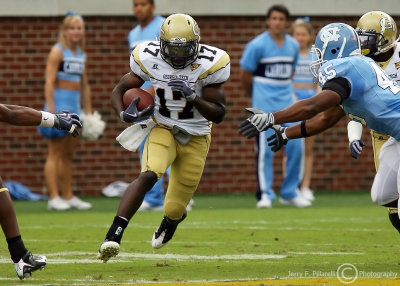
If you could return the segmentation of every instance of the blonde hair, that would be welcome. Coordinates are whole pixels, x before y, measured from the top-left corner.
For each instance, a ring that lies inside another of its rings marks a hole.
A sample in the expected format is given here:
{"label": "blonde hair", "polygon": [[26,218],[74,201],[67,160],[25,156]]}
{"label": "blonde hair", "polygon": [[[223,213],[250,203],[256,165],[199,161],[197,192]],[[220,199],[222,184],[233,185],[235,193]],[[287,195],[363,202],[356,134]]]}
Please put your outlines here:
{"label": "blonde hair", "polygon": [[[68,42],[65,36],[65,32],[77,21],[81,21],[83,28],[83,32],[84,30],[84,22],[82,17],[78,15],[69,15],[64,18],[63,22],[60,27],[59,32],[58,41],[63,47],[67,47]],[[84,52],[86,47],[85,35],[83,34],[81,39],[79,43],[78,44],[79,48]]]}
{"label": "blonde hair", "polygon": [[314,30],[312,26],[309,22],[307,22],[302,19],[297,19],[291,26],[289,30],[290,35],[294,36],[293,35],[295,28],[300,27],[304,27],[308,32],[311,37],[309,43],[307,43],[308,48],[312,48],[311,47],[314,42],[314,36],[315,38]]}

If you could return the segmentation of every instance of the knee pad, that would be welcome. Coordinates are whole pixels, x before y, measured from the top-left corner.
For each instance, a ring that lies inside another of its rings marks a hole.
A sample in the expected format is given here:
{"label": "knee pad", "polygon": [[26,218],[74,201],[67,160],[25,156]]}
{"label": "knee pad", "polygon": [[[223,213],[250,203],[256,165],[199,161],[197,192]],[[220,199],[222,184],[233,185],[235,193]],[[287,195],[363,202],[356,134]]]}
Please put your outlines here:
{"label": "knee pad", "polygon": [[183,204],[176,202],[165,202],[164,208],[165,214],[165,216],[172,220],[180,220],[184,215],[186,211],[186,206],[183,205]]}

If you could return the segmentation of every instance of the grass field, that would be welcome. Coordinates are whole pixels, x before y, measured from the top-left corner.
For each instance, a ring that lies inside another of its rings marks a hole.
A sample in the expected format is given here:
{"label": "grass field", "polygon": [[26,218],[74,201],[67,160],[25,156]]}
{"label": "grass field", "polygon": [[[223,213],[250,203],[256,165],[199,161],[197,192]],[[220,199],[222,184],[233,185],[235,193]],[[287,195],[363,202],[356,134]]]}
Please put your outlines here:
{"label": "grass field", "polygon": [[[0,249],[0,285],[130,285],[168,282],[173,285],[343,285],[337,277],[338,268],[344,282],[351,282],[357,270],[358,277],[352,285],[400,285],[400,266],[399,236],[387,220],[387,209],[372,204],[368,192],[350,193],[318,193],[315,205],[307,210],[281,206],[277,202],[271,210],[256,210],[253,194],[207,195],[196,195],[194,208],[178,228],[173,240],[162,249],[153,250],[150,244],[151,236],[161,220],[162,212],[143,212],[136,215],[125,232],[120,255],[104,264],[96,259],[96,253],[114,216],[119,200],[100,197],[88,197],[95,207],[89,211],[50,212],[46,210],[46,202],[15,202],[20,228],[26,245],[33,253],[44,254],[48,257],[48,265],[45,270],[36,272],[31,279],[22,282],[18,280],[11,263],[5,242]],[[345,268],[347,263],[354,265],[355,269]]]}

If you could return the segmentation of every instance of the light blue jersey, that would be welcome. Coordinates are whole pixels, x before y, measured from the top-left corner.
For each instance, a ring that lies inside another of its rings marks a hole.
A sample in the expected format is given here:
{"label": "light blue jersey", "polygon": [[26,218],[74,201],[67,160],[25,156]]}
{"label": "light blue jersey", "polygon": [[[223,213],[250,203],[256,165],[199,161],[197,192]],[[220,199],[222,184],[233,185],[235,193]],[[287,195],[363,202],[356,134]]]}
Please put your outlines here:
{"label": "light blue jersey", "polygon": [[253,107],[262,109],[265,112],[273,112],[287,107],[294,102],[291,78],[297,63],[299,48],[298,44],[290,35],[285,35],[285,39],[282,47],[277,46],[275,42],[271,37],[268,32],[264,32],[251,41],[247,44],[242,57],[240,63],[242,69],[253,74],[252,103]]}
{"label": "light blue jersey", "polygon": [[328,80],[341,77],[348,80],[351,89],[349,97],[342,100],[342,106],[344,111],[351,118],[357,120],[366,125],[371,129],[383,134],[387,134],[393,137],[400,142],[400,88],[372,59],[362,56],[353,56],[340,59],[332,60],[324,64],[320,69],[319,80],[322,85]]}
{"label": "light blue jersey", "polygon": [[138,25],[129,32],[128,36],[128,40],[130,52],[132,52],[135,47],[141,42],[151,40],[155,40],[160,37],[159,36],[160,30],[162,24],[165,19],[164,17],[158,15],[154,17],[154,18],[144,29],[139,25]]}
{"label": "light blue jersey", "polygon": [[295,83],[314,84],[315,80],[315,79],[312,73],[311,74],[310,66],[309,66],[312,60],[312,57],[311,50],[309,50],[307,55],[308,56],[304,57],[301,55],[299,55],[298,60],[293,78],[293,83]]}
{"label": "light blue jersey", "polygon": [[[128,33],[128,41],[130,53],[132,53],[132,52],[137,45],[141,42],[151,40],[155,40],[160,37],[159,36],[160,30],[162,24],[165,19],[164,17],[158,15],[153,18],[153,19],[143,30],[141,26],[142,25],[138,25],[134,28]],[[151,86],[150,82],[145,82],[141,87],[142,89],[146,89]]]}
{"label": "light blue jersey", "polygon": [[[252,88],[252,107],[258,108],[266,112],[272,112],[283,109],[294,103],[294,99],[292,83],[291,79],[297,63],[299,51],[299,46],[296,40],[289,35],[285,35],[283,45],[279,47],[267,30],[249,42],[246,46],[240,62],[241,68],[246,71],[252,73],[253,77]],[[274,153],[266,145],[266,138],[274,132],[271,129],[260,133],[256,140],[257,148],[257,177],[258,183],[257,198],[260,199],[265,193],[271,201],[274,201],[276,196],[273,188],[274,174],[273,163]],[[285,152],[287,156],[285,177],[281,185],[280,194],[283,199],[290,200],[298,196],[297,188],[302,177],[302,167],[303,139],[296,139],[294,140],[289,140],[285,148]]]}
{"label": "light blue jersey", "polygon": [[80,82],[83,73],[85,68],[86,55],[78,46],[75,54],[72,50],[64,47],[59,43],[54,46],[62,51],[62,60],[59,66],[57,73],[57,78],[63,80],[78,82]]}
{"label": "light blue jersey", "polygon": [[[303,57],[300,53],[298,60],[295,72],[293,78],[293,83],[306,84],[315,84],[315,78],[312,73],[309,66],[312,60],[311,50],[309,50],[306,57]],[[298,100],[306,99],[311,97],[316,94],[316,88],[294,88],[294,92]]]}

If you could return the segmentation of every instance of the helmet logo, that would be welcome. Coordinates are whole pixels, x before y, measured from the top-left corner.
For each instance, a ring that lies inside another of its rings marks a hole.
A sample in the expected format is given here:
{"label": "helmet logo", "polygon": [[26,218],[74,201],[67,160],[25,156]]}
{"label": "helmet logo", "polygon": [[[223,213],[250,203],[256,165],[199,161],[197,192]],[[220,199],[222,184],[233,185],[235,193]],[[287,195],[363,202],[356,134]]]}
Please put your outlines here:
{"label": "helmet logo", "polygon": [[395,31],[394,23],[389,20],[385,17],[380,19],[381,32],[383,35],[386,29],[392,29],[390,30]]}
{"label": "helmet logo", "polygon": [[328,28],[323,31],[320,36],[321,41],[325,43],[323,44],[326,45],[331,41],[338,41],[341,36],[337,33],[341,30],[337,27],[331,27],[333,28]]}
{"label": "helmet logo", "polygon": [[320,39],[323,43],[323,45],[321,50],[322,58],[324,54],[327,46],[329,42],[333,41],[337,42],[341,36],[338,32],[341,30],[337,27],[332,27],[323,30],[320,36]]}
{"label": "helmet logo", "polygon": [[199,37],[199,29],[197,23],[193,24],[195,25],[192,25],[193,34],[197,37],[198,35]]}

